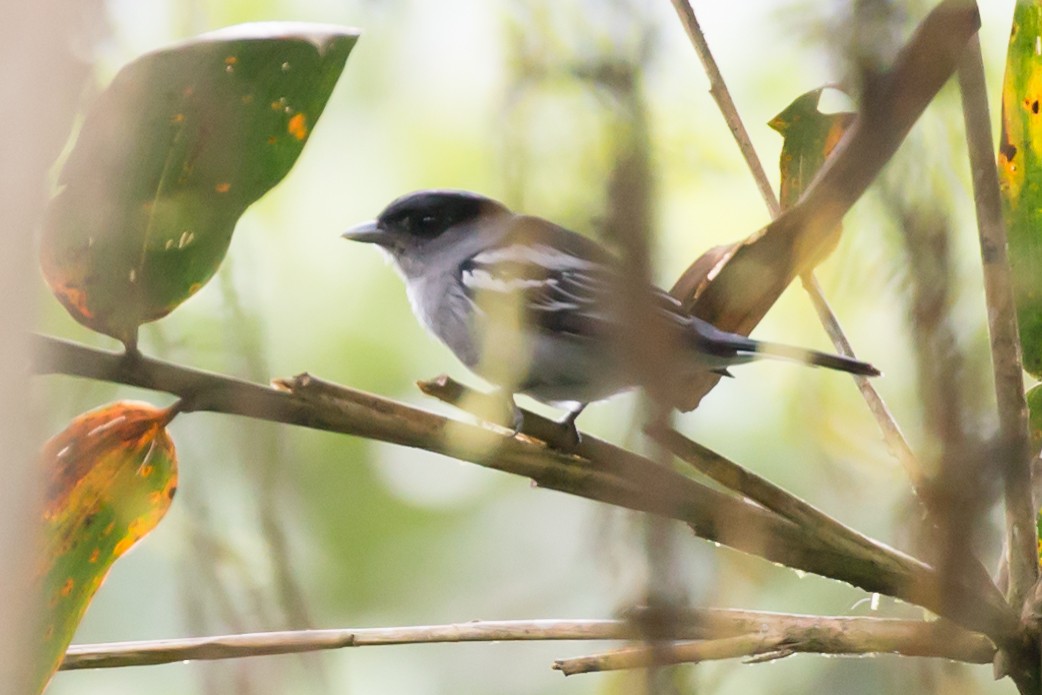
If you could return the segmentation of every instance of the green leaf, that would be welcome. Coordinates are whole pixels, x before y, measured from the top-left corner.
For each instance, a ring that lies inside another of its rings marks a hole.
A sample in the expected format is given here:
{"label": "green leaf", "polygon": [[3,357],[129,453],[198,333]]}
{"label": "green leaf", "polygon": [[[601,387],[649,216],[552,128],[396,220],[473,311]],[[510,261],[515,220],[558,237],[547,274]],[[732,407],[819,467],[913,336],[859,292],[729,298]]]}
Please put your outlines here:
{"label": "green leaf", "polygon": [[1036,515],[1036,534],[1039,539],[1038,548],[1038,554],[1041,567],[1042,565],[1042,510]]}
{"label": "green leaf", "polygon": [[336,26],[268,22],[231,27],[146,55],[125,66],[93,105],[59,178],[60,190],[50,205],[41,244],[41,266],[54,294],[80,323],[132,345],[139,325],[166,315],[205,284],[216,271],[227,250],[235,224],[245,209],[281,180],[295,163],[323,109],[357,39],[356,31]]}
{"label": "green leaf", "polygon": [[789,208],[797,201],[854,120],[856,114],[848,112],[825,114],[818,109],[821,95],[825,87],[802,94],[767,124],[783,136],[783,146],[780,159],[781,185],[780,203],[783,210]]}
{"label": "green leaf", "polygon": [[1042,378],[1042,107],[1042,57],[1037,50],[1037,42],[1042,30],[1042,2],[1019,0],[1016,5],[1009,43],[1002,95],[1002,131],[998,156],[999,175],[1021,341],[1025,369],[1036,378]]}
{"label": "green leaf", "polygon": [[1042,447],[1042,385],[1036,385],[1027,391],[1026,397],[1029,413],[1029,435],[1031,439],[1031,445],[1032,451],[1039,451]]}
{"label": "green leaf", "polygon": [[42,557],[39,576],[42,583],[45,615],[35,686],[40,693],[59,664],[83,614],[114,561],[154,528],[170,506],[176,489],[177,463],[175,448],[165,428],[175,413],[143,403],[119,402],[78,416],[67,428],[46,443],[39,458],[47,483]]}

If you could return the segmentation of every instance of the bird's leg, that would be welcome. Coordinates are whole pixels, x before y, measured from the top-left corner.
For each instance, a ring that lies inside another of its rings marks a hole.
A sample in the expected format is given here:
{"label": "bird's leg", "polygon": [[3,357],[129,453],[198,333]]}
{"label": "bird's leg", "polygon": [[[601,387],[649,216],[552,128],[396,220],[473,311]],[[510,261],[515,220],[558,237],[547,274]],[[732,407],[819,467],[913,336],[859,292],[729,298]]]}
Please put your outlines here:
{"label": "bird's leg", "polygon": [[509,429],[516,435],[522,431],[524,419],[521,409],[517,406],[512,393],[504,390],[499,390],[499,395],[503,401],[506,418],[505,426]]}
{"label": "bird's leg", "polygon": [[574,409],[569,411],[559,422],[559,424],[563,430],[564,441],[570,449],[576,448],[581,442],[581,436],[578,431],[575,422],[577,418],[583,411],[588,404],[586,403],[581,403]]}

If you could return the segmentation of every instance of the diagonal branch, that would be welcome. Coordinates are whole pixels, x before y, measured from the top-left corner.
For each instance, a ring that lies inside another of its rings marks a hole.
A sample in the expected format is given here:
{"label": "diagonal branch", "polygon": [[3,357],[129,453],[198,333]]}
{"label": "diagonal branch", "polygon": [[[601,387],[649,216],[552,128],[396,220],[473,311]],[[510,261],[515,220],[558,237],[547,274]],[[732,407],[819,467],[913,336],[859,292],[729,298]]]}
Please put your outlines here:
{"label": "diagonal branch", "polygon": [[[851,375],[876,420],[888,449],[904,470],[917,496],[921,501],[922,468],[904,434],[889,408],[870,379],[860,375]],[[851,357],[855,357],[852,346],[840,326],[814,274],[810,272],[801,276],[802,283],[805,288],[822,324],[839,353]]]}
{"label": "diagonal branch", "polygon": [[868,551],[875,552],[883,548],[882,544],[856,532],[822,511],[771,482],[686,437],[674,429],[653,425],[646,428],[646,434],[681,460],[691,465],[697,470],[727,488],[735,491],[791,521],[810,533],[824,537],[832,544],[853,553]]}
{"label": "diagonal branch", "polygon": [[[771,482],[686,437],[675,430],[652,425],[645,432],[678,458],[726,488],[737,492],[800,526],[805,532],[853,555],[863,552],[873,554],[881,550],[890,551],[886,546],[844,525],[834,518]],[[993,601],[1001,602],[1002,598],[983,565],[973,557],[962,566],[961,573],[967,585],[975,585],[977,592]]]}
{"label": "diagonal branch", "polygon": [[[669,429],[651,426],[647,433],[678,457],[727,488],[745,496],[797,525],[807,542],[821,545],[848,558],[878,559],[887,564],[899,558],[912,559],[902,553],[863,535],[733,462]],[[578,452],[594,460],[603,461],[623,477],[652,481],[643,459],[585,434]],[[464,404],[478,412],[486,412],[490,405],[481,403],[481,396],[443,375],[432,382],[422,382],[418,385],[426,393],[456,406]],[[956,579],[975,600],[1006,613],[1005,602],[981,565],[971,566]],[[955,619],[961,624],[976,625],[979,617],[973,615],[978,609],[976,604],[955,605],[961,601],[939,595],[938,586],[932,587],[934,602],[948,606],[942,614],[953,617],[952,609],[962,617]],[[559,434],[560,424],[523,410],[523,431],[542,436]],[[745,539],[746,543],[757,541],[753,537]],[[633,457],[633,461],[626,461],[624,457]],[[897,571],[898,562],[891,568]],[[660,481],[668,486],[669,480]],[[706,537],[696,528],[698,535]]]}

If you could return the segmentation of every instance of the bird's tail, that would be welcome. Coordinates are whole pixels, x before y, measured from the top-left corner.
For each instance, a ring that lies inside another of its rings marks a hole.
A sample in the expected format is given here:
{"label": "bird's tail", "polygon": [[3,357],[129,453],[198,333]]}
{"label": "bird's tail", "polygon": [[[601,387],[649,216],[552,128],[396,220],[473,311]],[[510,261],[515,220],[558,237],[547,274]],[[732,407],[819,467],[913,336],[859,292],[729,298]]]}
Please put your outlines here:
{"label": "bird's tail", "polygon": [[706,321],[690,316],[685,324],[688,329],[685,333],[694,354],[698,354],[702,362],[702,369],[709,368],[715,370],[752,361],[762,357],[782,359],[818,366],[862,376],[878,376],[882,373],[872,365],[849,357],[781,344],[760,341],[718,329]]}
{"label": "bird's tail", "polygon": [[836,354],[832,354],[780,344],[757,341],[750,341],[752,349],[756,356],[768,357],[796,361],[808,364],[868,377],[878,376],[882,373],[871,364],[848,357]]}

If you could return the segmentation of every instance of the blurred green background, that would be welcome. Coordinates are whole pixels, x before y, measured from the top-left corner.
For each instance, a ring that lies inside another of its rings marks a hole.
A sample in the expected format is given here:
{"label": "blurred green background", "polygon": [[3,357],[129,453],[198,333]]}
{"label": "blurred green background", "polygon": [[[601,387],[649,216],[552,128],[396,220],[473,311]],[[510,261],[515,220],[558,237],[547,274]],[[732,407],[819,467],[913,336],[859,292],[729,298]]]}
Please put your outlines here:
{"label": "blurred green background", "polygon": [[[444,412],[450,410],[419,395],[413,382],[444,372],[476,385],[448,351],[415,324],[399,280],[373,249],[338,239],[343,228],[374,216],[397,194],[425,187],[467,187],[596,237],[606,206],[606,186],[627,118],[616,97],[590,81],[598,68],[616,61],[638,68],[640,101],[648,116],[657,278],[667,286],[708,247],[742,238],[768,222],[768,213],[708,92],[701,68],[669,2],[630,0],[382,0],[149,0],[110,0],[80,50],[96,67],[97,86],[142,52],[227,24],[272,19],[346,23],[364,32],[321,120],[290,177],[243,216],[219,276],[180,309],[141,332],[145,354],[260,381],[304,372]],[[635,515],[529,486],[529,482],[423,452],[215,414],[190,414],[171,426],[181,458],[179,497],[161,526],[113,570],[78,631],[77,643],[315,627],[373,627],[493,619],[610,617],[640,598],[646,575],[641,522]],[[909,487],[849,378],[772,362],[743,367],[711,394],[697,412],[678,417],[681,430],[866,532],[901,548],[914,548]],[[604,643],[507,643],[370,648],[320,654],[58,674],[48,693],[171,693],[639,693],[640,676],[590,675],[566,679],[549,668],[554,658],[604,651]],[[800,93],[841,78],[843,2],[749,0],[739,3],[695,2],[697,13],[762,159],[775,182],[781,140],[765,123]],[[873,192],[849,215],[842,244],[818,274],[858,353],[886,372],[877,384],[918,453],[928,453],[908,325],[907,268],[898,233]],[[954,324],[968,360],[964,378],[973,427],[993,428],[985,316],[957,92],[948,86],[885,173],[888,180],[946,211],[955,232]],[[931,691],[1013,692],[1012,683],[991,684],[990,669],[886,657],[852,660],[799,656],[764,665],[710,664],[678,671],[682,693]],[[708,545],[678,530],[678,580],[692,605],[851,615],[874,614],[864,592]],[[50,435],[78,413],[117,397],[169,404],[169,396],[61,377],[37,381]],[[829,345],[801,289],[793,287],[753,335],[823,349]],[[626,446],[641,446],[632,395],[589,407],[582,428]],[[987,0],[981,36],[995,111],[1013,0]],[[107,348],[113,343],[78,326],[48,294],[41,303],[40,330]],[[908,31],[930,3],[898,3]],[[918,615],[883,598],[875,615]],[[990,567],[999,551],[995,533],[986,560]]]}

